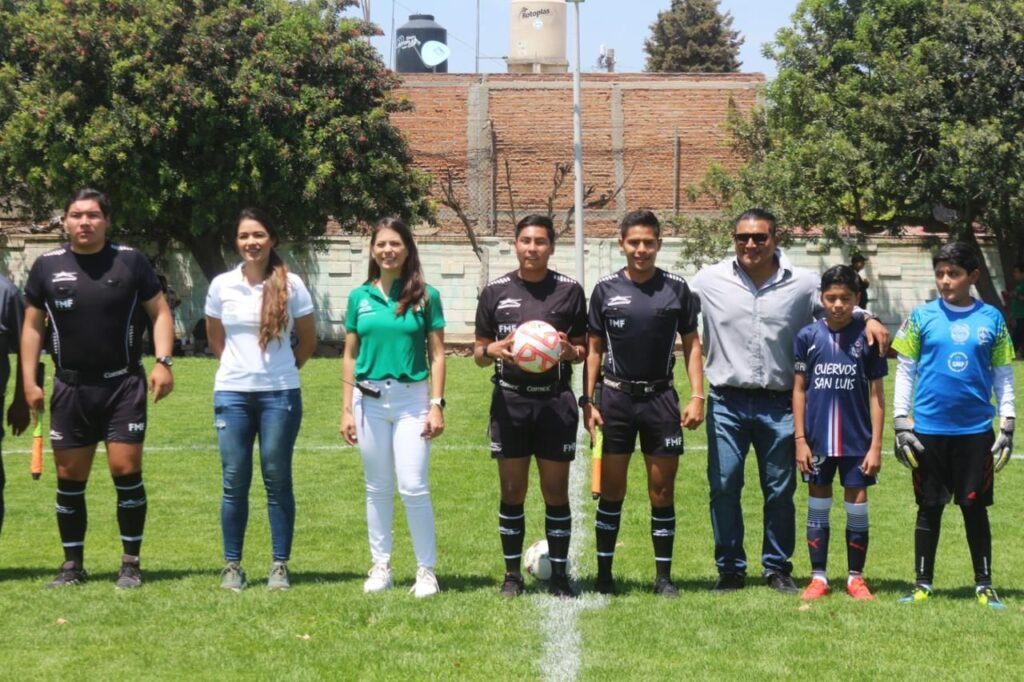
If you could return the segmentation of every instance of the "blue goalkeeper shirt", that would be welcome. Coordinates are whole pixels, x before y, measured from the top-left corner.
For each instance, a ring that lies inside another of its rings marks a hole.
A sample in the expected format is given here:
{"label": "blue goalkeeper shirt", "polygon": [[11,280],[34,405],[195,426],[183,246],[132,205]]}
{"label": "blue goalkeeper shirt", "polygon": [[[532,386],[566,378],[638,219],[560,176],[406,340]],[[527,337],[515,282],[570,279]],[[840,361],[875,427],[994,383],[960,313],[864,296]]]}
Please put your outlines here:
{"label": "blue goalkeeper shirt", "polygon": [[892,346],[899,354],[918,362],[913,407],[915,431],[931,435],[970,435],[990,430],[995,409],[991,401],[993,389],[993,368],[1013,363],[1014,351],[1002,313],[993,306],[977,301],[967,310],[952,310],[940,298],[916,308],[898,331]]}

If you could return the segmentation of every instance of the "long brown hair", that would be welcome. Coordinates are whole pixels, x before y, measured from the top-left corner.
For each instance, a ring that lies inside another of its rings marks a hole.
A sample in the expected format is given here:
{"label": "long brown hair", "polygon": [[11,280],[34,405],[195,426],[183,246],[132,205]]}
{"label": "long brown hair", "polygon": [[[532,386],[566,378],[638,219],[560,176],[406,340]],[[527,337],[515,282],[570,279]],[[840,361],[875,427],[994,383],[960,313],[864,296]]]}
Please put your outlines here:
{"label": "long brown hair", "polygon": [[400,278],[403,282],[403,288],[398,301],[396,316],[402,316],[407,309],[420,303],[428,304],[423,274],[417,248],[411,231],[400,218],[387,217],[380,220],[372,230],[370,240],[370,255],[368,271],[368,282],[372,282],[380,278],[381,274],[380,265],[373,259],[373,246],[380,231],[384,229],[390,229],[399,235],[407,252],[407,257],[403,265]]}
{"label": "long brown hair", "polygon": [[261,349],[265,352],[271,340],[281,340],[289,321],[288,308],[288,269],[274,247],[279,244],[279,236],[273,221],[267,213],[259,208],[250,207],[242,210],[236,223],[236,243],[237,241],[237,228],[244,219],[253,220],[265,228],[271,238],[272,246],[269,255],[267,269],[263,275],[263,287],[260,322],[258,341]]}

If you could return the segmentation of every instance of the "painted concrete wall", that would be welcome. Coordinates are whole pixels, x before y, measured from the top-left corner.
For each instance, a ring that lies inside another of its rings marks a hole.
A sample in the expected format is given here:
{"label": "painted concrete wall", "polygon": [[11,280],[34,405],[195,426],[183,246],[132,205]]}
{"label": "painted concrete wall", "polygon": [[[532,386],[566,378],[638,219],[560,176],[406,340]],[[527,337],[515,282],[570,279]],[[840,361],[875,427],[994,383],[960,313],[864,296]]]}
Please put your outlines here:
{"label": "painted concrete wall", "polygon": [[[477,295],[481,283],[515,269],[518,263],[508,238],[482,238],[486,253],[484,262],[478,261],[463,238],[424,237],[418,243],[427,280],[441,292],[448,324],[445,336],[454,343],[472,341]],[[368,239],[364,237],[331,237],[324,252],[308,254],[283,253],[291,268],[306,280],[317,308],[317,323],[320,339],[339,342],[344,335],[344,314],[349,291],[365,281],[368,261]],[[915,306],[936,296],[929,254],[920,240],[889,240],[871,241],[864,250],[870,259],[864,274],[870,281],[871,309],[894,330]],[[175,313],[178,336],[188,335],[195,322],[202,317],[207,282],[189,255],[179,251],[171,253],[164,273],[183,301]],[[41,253],[58,245],[54,237],[8,235],[5,243],[0,245],[0,269],[19,286],[23,286],[31,263]],[[624,265],[624,260],[614,239],[592,238],[585,241],[585,287],[588,293],[598,278]],[[785,251],[795,264],[818,272],[849,259],[839,248],[824,249],[817,243],[797,242]],[[688,277],[694,274],[693,268],[676,268],[681,238],[667,238],[658,264]],[[572,243],[560,244],[552,260],[552,268],[575,277]],[[990,267],[997,268],[992,249],[986,246]],[[996,269],[997,288],[1002,288],[1002,278]]]}

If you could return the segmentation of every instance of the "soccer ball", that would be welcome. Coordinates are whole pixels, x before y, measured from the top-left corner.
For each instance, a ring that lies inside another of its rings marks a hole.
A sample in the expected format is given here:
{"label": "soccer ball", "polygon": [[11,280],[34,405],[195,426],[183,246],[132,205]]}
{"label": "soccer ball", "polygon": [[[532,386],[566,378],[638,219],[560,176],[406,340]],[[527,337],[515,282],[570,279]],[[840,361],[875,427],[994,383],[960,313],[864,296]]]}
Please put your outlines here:
{"label": "soccer ball", "polygon": [[524,371],[531,373],[542,373],[548,371],[558,365],[561,345],[558,333],[550,324],[542,321],[535,320],[520,324],[515,333],[512,351],[516,359],[516,365]]}
{"label": "soccer ball", "polygon": [[526,551],[524,555],[524,562],[526,571],[535,579],[545,581],[549,579],[551,575],[551,564],[549,558],[549,550],[547,540],[538,540],[531,545]]}

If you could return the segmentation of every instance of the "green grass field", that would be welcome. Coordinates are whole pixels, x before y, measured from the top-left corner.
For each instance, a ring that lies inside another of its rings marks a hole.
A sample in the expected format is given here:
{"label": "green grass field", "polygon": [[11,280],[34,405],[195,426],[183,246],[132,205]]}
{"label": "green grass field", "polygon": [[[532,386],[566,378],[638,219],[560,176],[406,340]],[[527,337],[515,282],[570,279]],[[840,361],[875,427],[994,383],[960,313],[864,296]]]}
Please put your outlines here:
{"label": "green grass field", "polygon": [[[755,575],[747,590],[726,596],[708,593],[714,574],[705,470],[706,441],[703,429],[688,434],[678,483],[675,578],[683,593],[679,600],[663,601],[649,593],[653,575],[646,493],[639,457],[633,463],[634,490],[627,498],[615,569],[625,594],[609,600],[589,592],[595,569],[590,489],[579,491],[580,577],[585,597],[576,603],[551,601],[535,584],[529,597],[507,603],[495,595],[503,567],[496,528],[497,474],[486,447],[485,431],[490,383],[470,359],[454,358],[449,361],[448,430],[434,446],[431,484],[438,525],[440,596],[420,602],[407,593],[416,571],[399,501],[396,511],[395,571],[398,588],[382,595],[362,595],[361,586],[369,565],[360,459],[337,435],[340,361],[315,359],[303,370],[305,417],[295,457],[297,531],[292,561],[293,590],[269,594],[262,586],[270,558],[264,492],[256,474],[244,564],[252,586],[239,595],[218,590],[221,553],[219,522],[220,468],[212,425],[213,360],[183,359],[175,365],[176,391],[151,411],[145,470],[150,510],[143,553],[144,589],[121,593],[112,588],[120,555],[112,484],[100,457],[88,491],[90,523],[85,556],[92,580],[79,588],[44,590],[62,559],[53,511],[55,477],[50,461],[38,483],[28,476],[29,436],[4,439],[7,515],[0,541],[0,679],[168,679],[538,679],[929,679],[1020,679],[1024,671],[1024,461],[1014,461],[999,475],[993,517],[995,582],[1009,609],[993,612],[975,603],[971,568],[958,509],[947,510],[938,560],[935,599],[911,608],[895,603],[911,580],[914,506],[908,473],[886,454],[880,484],[871,490],[872,535],[866,575],[879,600],[854,604],[842,591],[809,607],[761,586]],[[747,467],[747,551],[756,574],[760,545],[760,496],[753,456]],[[834,505],[831,577],[838,588],[845,573],[842,505]],[[810,571],[802,539],[807,491],[798,494],[796,576],[801,588]],[[535,486],[527,507],[527,541],[543,537],[543,509]],[[581,456],[579,480],[589,485],[588,460]]]}

